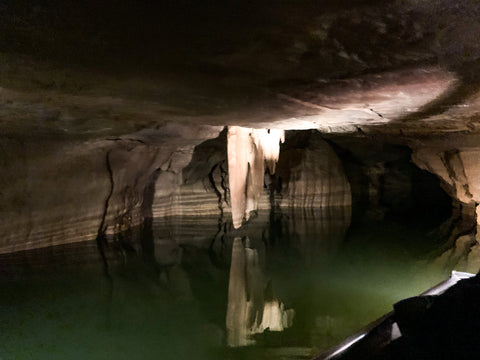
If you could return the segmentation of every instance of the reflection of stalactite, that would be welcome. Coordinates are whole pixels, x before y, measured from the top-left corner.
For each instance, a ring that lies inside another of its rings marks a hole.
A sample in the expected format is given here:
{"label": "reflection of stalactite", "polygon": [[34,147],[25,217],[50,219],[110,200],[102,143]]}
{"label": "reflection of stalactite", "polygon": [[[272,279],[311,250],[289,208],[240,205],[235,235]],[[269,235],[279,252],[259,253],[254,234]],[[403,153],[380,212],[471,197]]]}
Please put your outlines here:
{"label": "reflection of stalactite", "polygon": [[247,312],[246,283],[246,279],[245,270],[246,264],[243,244],[239,238],[235,238],[233,243],[228,294],[228,303],[226,319],[227,336],[228,336],[227,342],[231,346],[243,346],[249,344],[246,322]]}
{"label": "reflection of stalactite", "polygon": [[227,341],[229,346],[245,346],[253,343],[252,334],[261,333],[267,329],[271,331],[281,331],[290,326],[294,315],[294,309],[285,310],[283,304],[274,296],[271,284],[265,280],[260,264],[259,254],[257,250],[250,247],[248,238],[245,239],[245,244],[238,236],[233,242],[228,294],[228,303],[226,319]]}
{"label": "reflection of stalactite", "polygon": [[265,168],[265,161],[270,174],[275,173],[275,166],[279,156],[280,142],[284,141],[284,130],[253,129],[234,126],[228,128],[227,141],[228,166],[233,225],[236,229],[241,226],[244,219],[249,220],[250,212],[256,210],[259,197],[263,189]]}

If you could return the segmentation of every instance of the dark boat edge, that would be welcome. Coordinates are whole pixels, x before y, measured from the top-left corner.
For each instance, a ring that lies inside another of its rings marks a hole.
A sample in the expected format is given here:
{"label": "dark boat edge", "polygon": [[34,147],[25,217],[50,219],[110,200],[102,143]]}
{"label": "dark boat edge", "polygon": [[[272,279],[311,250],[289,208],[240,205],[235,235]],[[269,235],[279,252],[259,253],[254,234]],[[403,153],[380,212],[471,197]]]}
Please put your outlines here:
{"label": "dark boat edge", "polygon": [[[360,351],[370,349],[377,349],[382,348],[402,335],[394,318],[394,310],[377,319],[369,324],[356,333],[347,338],[339,344],[315,357],[314,360],[332,360],[339,359],[344,356],[355,348]],[[419,295],[420,296],[433,296],[441,294],[461,280],[467,279],[476,275],[474,274],[452,270],[450,277]]]}

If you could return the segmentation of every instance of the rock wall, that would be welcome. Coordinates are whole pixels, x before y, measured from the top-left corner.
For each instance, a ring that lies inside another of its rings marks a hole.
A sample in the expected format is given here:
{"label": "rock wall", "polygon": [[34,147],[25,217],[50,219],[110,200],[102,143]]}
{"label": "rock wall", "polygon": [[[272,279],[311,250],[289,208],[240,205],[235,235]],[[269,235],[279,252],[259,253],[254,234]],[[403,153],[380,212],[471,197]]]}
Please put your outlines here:
{"label": "rock wall", "polygon": [[480,149],[463,149],[459,150],[459,148],[447,149],[428,147],[416,150],[412,156],[412,159],[418,166],[435,174],[442,180],[444,189],[453,197],[465,204],[473,202],[480,203],[480,168],[478,165],[478,161],[480,153]]}
{"label": "rock wall", "polygon": [[[2,165],[0,203],[2,215],[0,253],[6,253],[71,243],[100,239],[106,246],[111,243],[141,251],[143,246],[170,249],[167,253],[180,251],[178,245],[192,243],[208,248],[218,239],[246,235],[249,231],[261,234],[265,232],[274,237],[278,235],[278,228],[287,227],[296,234],[292,240],[301,253],[310,258],[319,253],[327,253],[341,242],[349,223],[351,207],[350,188],[339,159],[317,131],[291,132],[282,146],[276,175],[266,174],[257,201],[257,208],[245,229],[235,230],[232,221],[225,130],[218,135],[218,128],[213,128],[193,134],[183,128],[162,129],[155,133],[139,133],[134,136],[108,139],[74,141],[56,136],[25,141],[4,137],[0,140]],[[144,227],[153,225],[154,241],[149,245],[144,242]],[[333,227],[324,219],[335,217],[337,223]],[[317,237],[323,233],[325,239],[312,243],[311,238]],[[164,259],[156,259],[161,263],[172,262]]]}
{"label": "rock wall", "polygon": [[349,210],[351,203],[351,192],[349,183],[340,160],[328,143],[323,139],[318,131],[303,131],[301,132],[293,132],[287,139],[285,144],[282,148],[276,174],[277,188],[279,195],[276,206],[287,209],[301,208],[306,209],[315,209],[331,207],[344,207]]}
{"label": "rock wall", "polygon": [[145,192],[156,170],[173,173],[180,171],[190,160],[195,145],[204,140],[218,135],[218,127],[194,132],[177,127],[123,138],[90,140],[86,141],[74,140],[56,135],[40,134],[27,139],[5,136],[0,138],[1,165],[0,182],[0,211],[2,218],[0,226],[0,254],[62,244],[93,240],[100,234],[110,237],[142,224],[147,210],[142,207]]}
{"label": "rock wall", "polygon": [[2,190],[0,202],[2,218],[0,226],[0,252],[4,253],[55,245],[67,242],[74,242],[95,239],[104,210],[104,203],[111,186],[106,165],[107,144],[103,143],[82,144],[65,141],[45,141],[32,138],[27,141],[5,138],[1,138],[2,168],[0,180]]}
{"label": "rock wall", "polygon": [[351,220],[352,202],[351,187],[344,171],[342,163],[331,147],[321,136],[317,131],[288,132],[285,144],[282,148],[276,174],[272,179],[272,190],[274,210],[274,221],[269,230],[272,237],[291,236],[291,244],[301,255],[307,265],[322,263],[335,254],[342,243]]}
{"label": "rock wall", "polygon": [[235,229],[232,221],[228,170],[226,152],[227,143],[225,131],[216,139],[209,140],[196,147],[190,163],[181,173],[173,174],[161,173],[156,183],[155,198],[153,202],[153,227],[155,247],[162,247],[173,242],[182,246],[194,245],[206,248],[215,247],[218,243],[231,242],[235,237],[256,236],[273,241],[278,238],[287,239],[300,255],[309,263],[322,260],[334,253],[343,240],[346,231],[350,223],[351,207],[350,185],[343,171],[341,162],[335,153],[317,131],[302,131],[300,132],[287,132],[285,142],[281,147],[275,175],[266,173],[262,190],[257,200],[257,209],[247,223],[241,229]]}
{"label": "rock wall", "polygon": [[454,204],[451,218],[443,225],[441,230],[449,236],[445,247],[441,249],[443,253],[437,262],[451,267],[455,265],[457,269],[476,273],[480,268],[480,247],[478,243],[480,239],[479,211],[480,195],[480,148],[476,146],[469,146],[465,143],[457,143],[456,146],[447,143],[434,146],[424,147],[416,149],[412,155],[412,160],[420,167],[438,176],[441,180],[442,186],[448,194],[452,197]]}

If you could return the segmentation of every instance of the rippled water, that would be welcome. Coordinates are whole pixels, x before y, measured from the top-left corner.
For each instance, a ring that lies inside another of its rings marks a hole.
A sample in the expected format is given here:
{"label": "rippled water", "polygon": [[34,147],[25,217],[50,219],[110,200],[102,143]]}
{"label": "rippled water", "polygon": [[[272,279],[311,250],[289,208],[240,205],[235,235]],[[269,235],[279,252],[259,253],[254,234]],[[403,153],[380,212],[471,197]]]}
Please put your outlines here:
{"label": "rippled water", "polygon": [[[0,359],[181,359],[191,357],[197,359],[308,359],[323,351],[390,310],[393,303],[405,297],[417,294],[443,280],[446,274],[443,270],[430,267],[425,260],[428,247],[421,232],[393,224],[370,225],[347,230],[347,221],[337,212],[322,215],[312,214],[280,219],[258,217],[257,225],[235,233],[218,233],[216,219],[206,220],[195,226],[195,219],[172,219],[166,224],[161,222],[154,227],[154,240],[143,243],[143,252],[135,249],[118,253],[110,263],[109,276],[104,273],[94,243],[72,245],[47,250],[1,257],[0,330]],[[279,314],[290,316],[283,323],[284,331],[271,331],[275,324],[279,324]],[[269,311],[270,322],[264,323]]]}

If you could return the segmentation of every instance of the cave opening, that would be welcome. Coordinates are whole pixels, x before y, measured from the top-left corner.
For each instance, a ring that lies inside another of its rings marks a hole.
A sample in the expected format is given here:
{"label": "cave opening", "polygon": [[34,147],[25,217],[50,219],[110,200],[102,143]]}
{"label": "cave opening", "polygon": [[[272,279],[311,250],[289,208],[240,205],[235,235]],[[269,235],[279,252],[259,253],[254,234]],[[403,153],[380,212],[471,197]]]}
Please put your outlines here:
{"label": "cave opening", "polygon": [[435,231],[451,217],[457,200],[447,194],[439,177],[432,173],[419,168],[412,160],[412,150],[407,146],[397,144],[381,138],[328,136],[327,140],[342,161],[343,168],[350,183],[352,191],[352,216],[349,234],[360,233],[359,237],[365,238],[365,229],[376,230],[388,237],[390,233],[403,232],[402,244],[413,253],[430,252],[442,243],[447,241],[448,233],[441,234]]}

